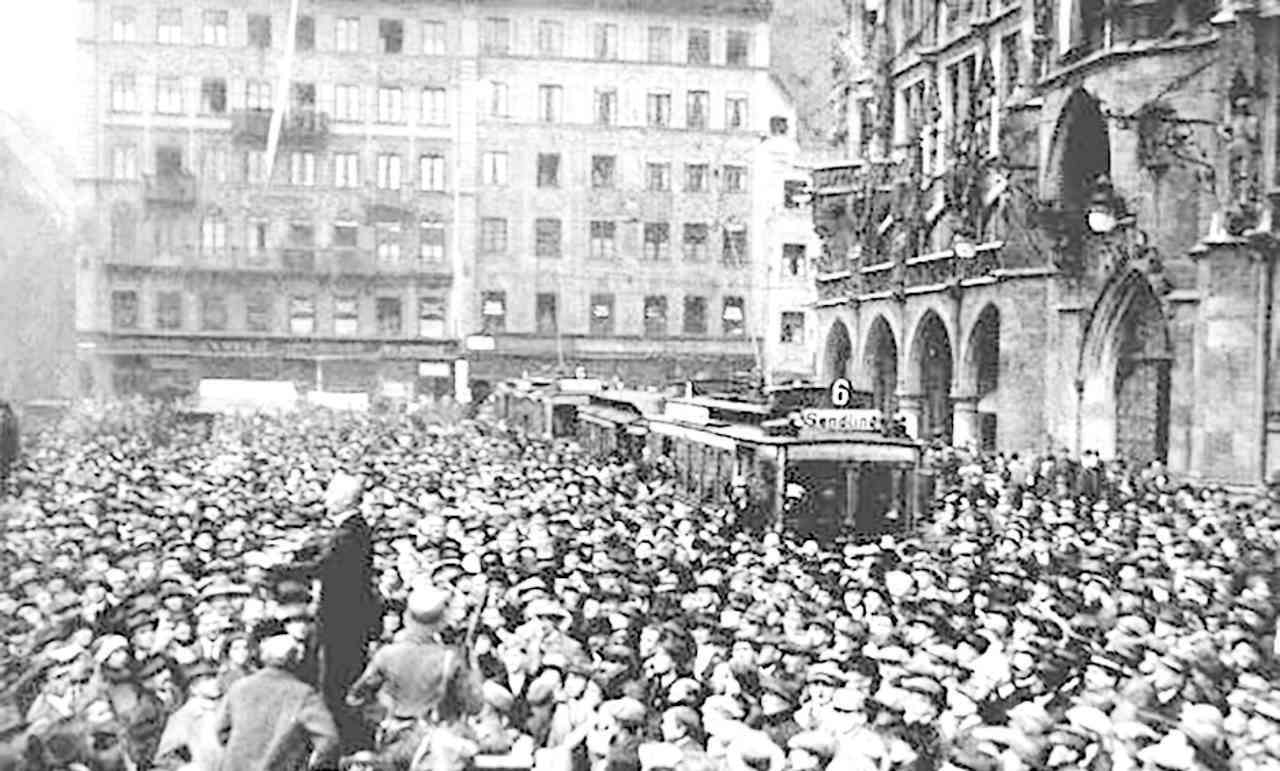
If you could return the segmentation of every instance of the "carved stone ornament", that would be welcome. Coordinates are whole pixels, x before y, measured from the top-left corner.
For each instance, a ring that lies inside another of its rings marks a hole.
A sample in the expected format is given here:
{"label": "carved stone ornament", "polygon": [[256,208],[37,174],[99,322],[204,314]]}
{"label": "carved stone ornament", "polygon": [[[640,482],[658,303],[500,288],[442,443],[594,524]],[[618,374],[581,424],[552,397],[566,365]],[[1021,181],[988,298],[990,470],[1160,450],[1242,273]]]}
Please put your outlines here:
{"label": "carved stone ornament", "polygon": [[1261,179],[1261,120],[1258,114],[1257,91],[1242,71],[1236,70],[1228,92],[1228,101],[1220,133],[1226,153],[1226,189],[1227,231],[1233,235],[1238,235],[1255,227],[1259,221],[1263,202]]}

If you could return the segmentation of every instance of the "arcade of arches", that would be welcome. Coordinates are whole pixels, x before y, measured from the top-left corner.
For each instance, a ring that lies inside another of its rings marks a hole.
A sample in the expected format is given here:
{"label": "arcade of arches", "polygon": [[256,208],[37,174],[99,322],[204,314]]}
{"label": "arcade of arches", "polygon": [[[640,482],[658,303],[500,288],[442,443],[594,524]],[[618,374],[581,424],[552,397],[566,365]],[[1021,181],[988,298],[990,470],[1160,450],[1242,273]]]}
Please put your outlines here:
{"label": "arcade of arches", "polygon": [[913,365],[919,377],[920,393],[920,433],[922,438],[937,439],[949,443],[953,434],[953,407],[951,398],[953,367],[953,351],[946,329],[941,319],[930,311],[917,329]]}

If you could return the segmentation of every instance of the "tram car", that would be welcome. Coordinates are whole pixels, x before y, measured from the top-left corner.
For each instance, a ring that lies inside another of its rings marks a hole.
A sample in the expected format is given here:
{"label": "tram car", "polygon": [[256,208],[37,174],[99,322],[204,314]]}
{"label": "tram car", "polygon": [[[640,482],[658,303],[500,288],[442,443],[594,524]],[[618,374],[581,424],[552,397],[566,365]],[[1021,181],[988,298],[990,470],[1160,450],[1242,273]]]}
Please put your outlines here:
{"label": "tram car", "polygon": [[530,437],[554,439],[574,437],[577,433],[579,408],[589,403],[591,394],[601,391],[603,386],[600,380],[585,378],[565,378],[560,380],[540,379],[522,379],[503,382],[494,392],[495,416],[505,421],[508,427]]}
{"label": "tram car", "polygon": [[728,504],[745,490],[762,517],[801,532],[823,535],[845,532],[873,534],[910,528],[932,494],[932,479],[922,464],[922,448],[913,427],[872,407],[872,394],[853,391],[846,380],[829,387],[804,386],[767,389],[751,397],[737,394],[695,395],[699,389],[685,388],[685,395],[658,399],[652,393],[640,404],[634,394],[622,395],[606,406],[609,391],[592,397],[592,404],[579,412],[597,427],[579,432],[580,441],[594,453],[661,459],[674,473],[684,498],[695,503]]}

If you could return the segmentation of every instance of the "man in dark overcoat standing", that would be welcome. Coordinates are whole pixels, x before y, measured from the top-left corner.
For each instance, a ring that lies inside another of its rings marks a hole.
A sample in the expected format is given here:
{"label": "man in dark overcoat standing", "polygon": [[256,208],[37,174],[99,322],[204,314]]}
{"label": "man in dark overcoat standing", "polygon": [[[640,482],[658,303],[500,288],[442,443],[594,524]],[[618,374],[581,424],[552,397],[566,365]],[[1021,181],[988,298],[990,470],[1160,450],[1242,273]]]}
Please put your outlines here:
{"label": "man in dark overcoat standing", "polygon": [[0,400],[0,499],[9,493],[8,482],[13,466],[17,462],[20,452],[20,433],[17,418],[10,404],[6,401]]}

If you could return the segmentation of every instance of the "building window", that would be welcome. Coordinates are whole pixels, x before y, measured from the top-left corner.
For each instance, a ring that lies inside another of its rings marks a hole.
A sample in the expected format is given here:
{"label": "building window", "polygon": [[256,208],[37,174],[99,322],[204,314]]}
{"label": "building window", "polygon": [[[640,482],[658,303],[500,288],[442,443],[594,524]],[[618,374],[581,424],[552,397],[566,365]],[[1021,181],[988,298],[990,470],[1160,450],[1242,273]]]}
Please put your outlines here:
{"label": "building window", "polygon": [[445,334],[445,304],[443,298],[433,296],[419,297],[418,310],[418,333],[421,338],[443,338]]}
{"label": "building window", "polygon": [[292,109],[299,112],[315,111],[316,106],[316,84],[309,82],[293,82],[291,91]]}
{"label": "building window", "polygon": [[709,122],[709,110],[710,96],[708,91],[689,91],[687,99],[687,112],[686,119],[687,127],[692,130],[706,130]]}
{"label": "building window", "polygon": [[137,148],[133,145],[119,145],[112,148],[112,160],[111,175],[113,179],[124,180],[132,180],[138,177],[137,163]]}
{"label": "building window", "polygon": [[804,275],[807,262],[806,248],[805,244],[785,243],[783,247],[783,268],[785,276],[794,277],[799,277]]}
{"label": "building window", "polygon": [[265,254],[268,246],[269,224],[266,222],[256,221],[252,221],[248,223],[247,234],[247,241],[246,245],[248,253],[252,257],[260,257]]}
{"label": "building window", "polygon": [[787,118],[782,116],[774,116],[769,119],[770,131],[771,136],[785,136],[788,134],[789,122]]}
{"label": "building window", "polygon": [[722,316],[723,332],[725,336],[740,336],[745,334],[745,321],[744,302],[743,298],[735,296],[726,296],[723,301],[723,309]]}
{"label": "building window", "polygon": [[538,23],[538,51],[541,56],[558,57],[563,54],[563,24],[557,21],[543,20]]}
{"label": "building window", "polygon": [[226,80],[222,78],[206,78],[202,80],[201,95],[201,109],[204,114],[225,114],[227,107],[227,89]]}
{"label": "building window", "polygon": [[314,334],[315,328],[315,305],[314,298],[309,296],[291,296],[289,303],[289,330],[292,335],[308,336]]}
{"label": "building window", "polygon": [[334,119],[341,121],[358,121],[360,117],[360,87],[353,85],[337,85],[334,91]]}
{"label": "building window", "polygon": [[376,254],[379,262],[389,265],[399,264],[401,260],[402,230],[399,223],[390,222],[376,223],[375,229],[376,245]]}
{"label": "building window", "polygon": [[702,296],[686,296],[684,300],[683,333],[687,335],[706,335],[708,330],[707,315],[707,298]]}
{"label": "building window", "polygon": [[644,326],[644,333],[646,337],[664,337],[667,333],[667,298],[663,296],[645,296],[643,308]]}
{"label": "building window", "polygon": [[550,123],[560,122],[563,118],[562,106],[563,96],[563,90],[561,86],[544,84],[539,86],[538,96],[539,100],[539,121]]}
{"label": "building window", "polygon": [[201,329],[207,331],[225,331],[228,326],[228,312],[226,298],[223,294],[210,294],[201,295]]}
{"label": "building window", "polygon": [[484,184],[494,186],[504,186],[508,184],[508,153],[500,151],[485,151],[482,161],[482,177]]}
{"label": "building window", "polygon": [[748,114],[747,110],[748,104],[747,97],[739,95],[731,95],[726,100],[726,128],[730,130],[744,130],[748,128]]}
{"label": "building window", "polygon": [[645,223],[644,228],[644,258],[648,260],[668,260],[670,256],[670,223],[662,222],[660,223]]}
{"label": "building window", "polygon": [[726,66],[745,67],[749,65],[750,57],[749,53],[751,37],[749,32],[741,30],[729,30],[726,37]]}
{"label": "building window", "polygon": [[509,116],[509,92],[508,85],[504,82],[494,81],[490,83],[490,116],[495,117],[504,118]]}
{"label": "building window", "polygon": [[399,190],[401,186],[401,157],[396,154],[380,154],[377,159],[377,185],[379,189],[388,190]]}
{"label": "building window", "polygon": [[202,220],[201,227],[201,244],[203,252],[209,254],[223,252],[227,246],[227,222],[221,214],[211,213]]}
{"label": "building window", "polygon": [[[874,107],[874,100],[870,98],[865,98],[857,100],[857,107],[859,119],[857,142],[860,156],[865,157],[869,154],[874,133],[875,112]],[[909,115],[908,120],[915,120],[917,116]],[[908,127],[908,133],[914,135],[914,131]]]}
{"label": "building window", "polygon": [[535,300],[535,315],[536,333],[540,335],[552,335],[558,332],[557,296],[553,293],[537,293]]}
{"label": "building window", "polygon": [[136,80],[133,74],[113,76],[111,80],[111,107],[114,112],[138,112],[138,104]]}
{"label": "building window", "polygon": [[707,192],[708,188],[709,171],[707,164],[685,164],[685,192],[693,192],[698,193]]}
{"label": "building window", "polygon": [[382,54],[399,54],[403,51],[404,29],[403,21],[399,20],[381,19],[379,23],[379,35]]}
{"label": "building window", "polygon": [[118,258],[131,259],[136,246],[137,222],[135,214],[132,208],[126,204],[119,203],[112,209],[110,225],[111,230],[110,234],[112,254]]}
{"label": "building window", "polygon": [[334,168],[333,185],[337,188],[358,188],[361,183],[359,167],[359,155],[355,153],[335,153],[334,158]]}
{"label": "building window", "polygon": [[750,254],[748,250],[747,229],[742,226],[729,226],[722,230],[722,263],[731,266],[745,266],[749,261]]}
{"label": "building window", "polygon": [[163,330],[177,330],[182,328],[182,296],[180,292],[174,291],[162,291],[157,294],[156,303],[156,328]]}
{"label": "building window", "polygon": [[182,79],[177,77],[163,77],[157,79],[157,101],[156,112],[163,114],[181,115],[183,111],[182,88]]}
{"label": "building window", "polygon": [[272,301],[270,296],[264,293],[252,293],[246,299],[246,329],[251,332],[270,332],[272,327],[271,321],[272,313]]}
{"label": "building window", "polygon": [[648,28],[648,61],[656,63],[667,63],[671,61],[672,41],[672,32],[670,27],[662,26]]}
{"label": "building window", "polygon": [[1001,42],[1001,52],[1003,63],[1003,73],[1002,94],[1005,101],[1019,85],[1021,78],[1021,46],[1019,33],[1015,32],[1004,37]]}
{"label": "building window", "polygon": [[702,28],[690,28],[687,34],[687,63],[693,65],[709,65],[711,60],[710,55],[711,47],[709,30]]}
{"label": "building window", "polygon": [[250,150],[245,152],[244,157],[244,178],[247,183],[254,184],[262,183],[266,181],[266,166],[265,153],[261,151]]}
{"label": "building window", "polygon": [[614,330],[614,295],[601,293],[603,294],[592,294],[590,298],[590,334],[594,336],[605,336],[612,335]]}
{"label": "building window", "polygon": [[139,306],[137,292],[130,290],[116,290],[111,293],[111,310],[112,328],[117,329],[137,329],[139,321]]}
{"label": "building window", "polygon": [[591,221],[589,227],[590,242],[589,253],[591,258],[611,260],[616,257],[616,243],[615,239],[616,223],[612,221]]}
{"label": "building window", "polygon": [[561,257],[562,241],[562,224],[560,219],[552,218],[537,218],[535,222],[535,256],[541,258],[557,258]]}
{"label": "building window", "polygon": [[314,16],[302,15],[298,19],[295,31],[295,50],[301,52],[315,50],[316,29]]}
{"label": "building window", "polygon": [[483,53],[501,55],[509,53],[510,47],[510,20],[505,18],[486,18],[483,23],[481,35],[481,47]]}
{"label": "building window", "polygon": [[617,125],[617,91],[613,89],[597,89],[595,93],[595,117],[597,125],[606,126]]}
{"label": "building window", "polygon": [[112,24],[111,38],[113,42],[136,42],[137,38],[136,10],[131,7],[118,7],[112,9]]}
{"label": "building window", "polygon": [[670,180],[670,163],[647,163],[647,184],[648,190],[656,192],[669,192],[671,187]]}
{"label": "building window", "polygon": [[290,184],[297,186],[315,186],[315,154],[310,152],[291,152],[290,157]]}
{"label": "building window", "polygon": [[423,46],[423,53],[427,55],[443,55],[447,52],[446,37],[446,24],[441,21],[425,21],[422,26]]}
{"label": "building window", "polygon": [[160,145],[155,148],[155,166],[157,175],[171,175],[181,173],[183,168],[182,151],[180,147],[169,145]]}
{"label": "building window", "polygon": [[183,43],[182,27],[183,21],[181,8],[164,8],[157,11],[157,42],[161,44],[174,45],[179,45]]}
{"label": "building window", "polygon": [[780,342],[784,344],[803,344],[805,339],[805,313],[797,311],[785,311],[781,313],[780,328]]}
{"label": "building window", "polygon": [[747,171],[745,166],[725,166],[723,169],[723,188],[725,192],[734,193],[741,193],[746,192],[746,177]]}
{"label": "building window", "polygon": [[784,208],[792,209],[802,207],[801,196],[806,196],[807,184],[804,180],[785,180],[783,190],[783,200]]}
{"label": "building window", "polygon": [[592,187],[598,189],[612,189],[615,185],[616,156],[608,155],[593,155],[592,160]]}
{"label": "building window", "polygon": [[686,223],[683,227],[683,256],[686,261],[693,262],[706,262],[709,257],[709,226],[704,223]]}
{"label": "building window", "polygon": [[593,36],[593,50],[595,58],[599,60],[618,60],[618,28],[616,24],[606,23],[598,23],[594,25]]}
{"label": "building window", "polygon": [[506,253],[508,247],[507,230],[507,220],[503,218],[487,217],[481,219],[480,247],[481,253],[490,255]]}
{"label": "building window", "polygon": [[346,249],[357,248],[359,240],[359,227],[357,223],[353,222],[339,222],[334,225],[333,230],[332,245],[336,248]]}
{"label": "building window", "polygon": [[272,85],[267,81],[248,80],[246,84],[245,97],[246,109],[260,111],[268,111],[272,109]]}
{"label": "building window", "polygon": [[358,52],[360,48],[359,19],[354,17],[345,17],[334,20],[334,49],[339,52]]}
{"label": "building window", "polygon": [[226,147],[218,146],[211,146],[205,148],[201,168],[201,176],[207,181],[211,181],[220,184],[225,184],[228,180],[228,162],[229,152]]}
{"label": "building window", "polygon": [[400,298],[392,297],[377,297],[375,303],[375,309],[377,329],[379,337],[398,337],[403,333],[402,302]]}
{"label": "building window", "polygon": [[299,223],[292,223],[289,227],[289,242],[291,246],[303,249],[309,249],[315,245],[315,237],[314,226],[308,223],[297,222]]}
{"label": "building window", "polygon": [[404,122],[403,103],[403,90],[397,87],[381,87],[378,93],[378,122],[388,124]]}
{"label": "building window", "polygon": [[647,97],[647,117],[648,125],[652,127],[666,127],[670,125],[671,113],[671,96],[667,93],[650,93]]}
{"label": "building window", "polygon": [[444,125],[448,123],[446,98],[446,89],[439,87],[427,87],[422,90],[421,120],[424,124],[433,125]]}
{"label": "building window", "polygon": [[421,189],[427,191],[444,191],[446,187],[445,168],[445,159],[443,155],[437,154],[428,154],[420,157],[420,168],[419,172]]}
{"label": "building window", "polygon": [[441,222],[427,221],[420,224],[420,248],[419,257],[421,261],[431,263],[442,263],[445,256],[445,227]]}
{"label": "building window", "polygon": [[537,159],[536,176],[538,188],[550,188],[559,187],[560,154],[555,153],[539,153]]}
{"label": "building window", "polygon": [[485,333],[491,334],[505,331],[506,309],[506,302],[505,291],[487,291],[482,294],[481,310],[482,314],[482,328]]}
{"label": "building window", "polygon": [[247,18],[247,37],[249,45],[260,49],[269,49],[272,43],[271,16],[262,14],[250,14]]}
{"label": "building window", "polygon": [[356,296],[346,295],[334,297],[334,334],[338,336],[356,336],[359,331],[358,306]]}
{"label": "building window", "polygon": [[228,12],[224,10],[206,10],[203,15],[203,29],[202,38],[204,45],[224,47],[228,45],[228,31],[229,21]]}

